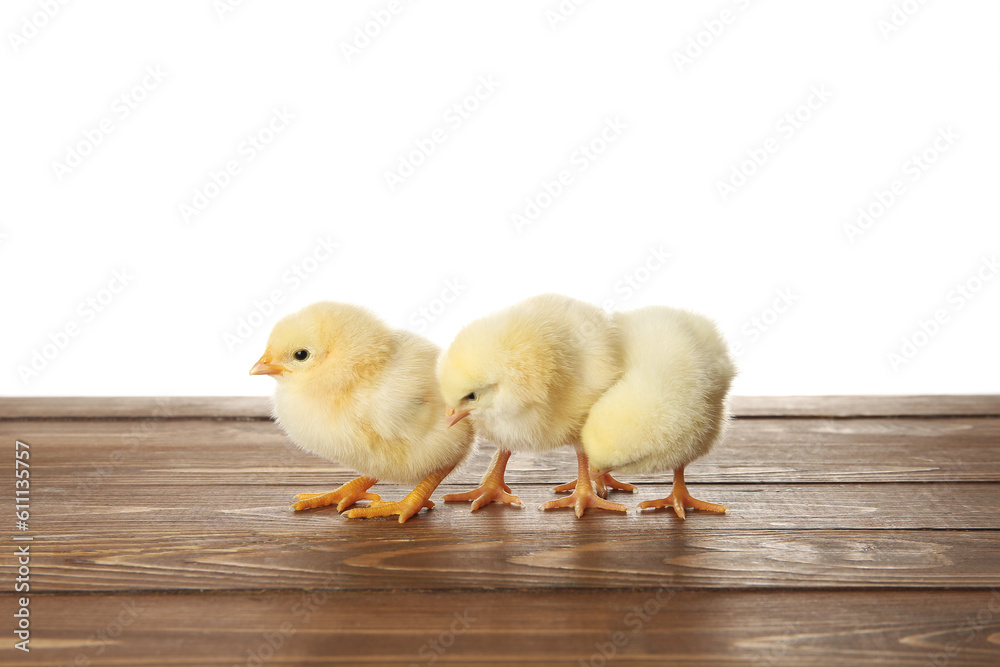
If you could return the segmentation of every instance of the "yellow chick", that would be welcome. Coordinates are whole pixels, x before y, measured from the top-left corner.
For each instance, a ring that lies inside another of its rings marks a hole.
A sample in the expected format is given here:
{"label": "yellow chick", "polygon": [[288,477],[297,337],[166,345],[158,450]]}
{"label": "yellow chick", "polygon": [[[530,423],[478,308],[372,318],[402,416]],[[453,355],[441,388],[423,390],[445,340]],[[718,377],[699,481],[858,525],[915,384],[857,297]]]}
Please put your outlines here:
{"label": "yellow chick", "polygon": [[680,518],[685,518],[685,507],[723,513],[726,507],[691,498],[684,482],[684,467],[707,453],[724,435],[728,422],[727,396],[736,371],[725,341],[712,321],[701,315],[674,308],[656,306],[617,314],[615,320],[622,338],[624,371],[620,379],[594,405],[581,433],[582,444],[596,472],[656,473],[669,469],[674,471],[673,491],[667,498],[640,503],[640,509],[672,507]]}
{"label": "yellow chick", "polygon": [[[374,500],[370,507],[352,509],[346,514],[350,519],[397,515],[401,524],[424,507],[434,507],[429,499],[435,488],[469,453],[474,435],[471,425],[450,429],[441,417],[444,407],[434,370],[441,350],[427,340],[407,331],[392,329],[363,307],[320,301],[280,320],[270,334],[266,351],[249,374],[273,376],[277,381],[272,412],[277,422],[298,447],[344,464],[363,474],[333,491],[321,494],[300,494],[292,508],[300,510],[336,504],[339,512],[360,500]],[[367,490],[380,480],[417,485],[401,502],[385,502]]]}
{"label": "yellow chick", "polygon": [[558,295],[535,296],[504,310],[473,322],[462,329],[439,362],[438,374],[447,408],[448,423],[453,427],[468,416],[479,435],[497,445],[498,450],[480,486],[470,492],[443,496],[445,501],[472,501],[472,511],[493,501],[521,505],[521,501],[504,482],[505,469],[512,451],[544,452],[568,444],[577,445],[579,473],[571,496],[542,505],[542,509],[575,505],[578,517],[590,506],[625,512],[625,506],[596,498],[586,455],[579,446],[580,430],[592,405],[617,378],[621,369],[619,339],[609,316],[602,310],[584,302]]}

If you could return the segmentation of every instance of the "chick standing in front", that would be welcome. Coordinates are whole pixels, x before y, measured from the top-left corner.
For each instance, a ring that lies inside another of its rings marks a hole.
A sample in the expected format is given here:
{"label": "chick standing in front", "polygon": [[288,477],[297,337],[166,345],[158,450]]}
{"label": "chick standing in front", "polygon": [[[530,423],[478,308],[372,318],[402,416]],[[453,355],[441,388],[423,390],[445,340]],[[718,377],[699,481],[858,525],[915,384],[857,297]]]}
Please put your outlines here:
{"label": "chick standing in front", "polygon": [[727,395],[736,370],[724,340],[713,322],[704,316],[674,308],[654,306],[616,314],[615,321],[622,337],[624,371],[621,377],[594,405],[581,433],[583,447],[598,474],[613,471],[643,474],[674,470],[674,484],[671,494],[664,499],[642,502],[640,508],[672,507],[680,518],[685,518],[685,507],[723,513],[726,507],[691,498],[684,481],[684,467],[705,454],[722,438],[728,423]]}
{"label": "chick standing in front", "polygon": [[[472,501],[472,511],[493,501],[521,505],[521,501],[504,482],[505,469],[512,452],[544,452],[568,444],[577,445],[579,474],[570,496],[543,504],[542,508],[574,506],[579,517],[588,506],[625,512],[625,506],[598,498],[590,478],[587,456],[579,446],[580,430],[592,405],[617,378],[621,370],[619,338],[609,316],[597,307],[563,296],[542,294],[465,326],[442,357],[438,372],[448,412],[448,421],[453,427],[468,417],[481,436],[499,448],[480,486],[470,492],[443,496],[445,501]],[[607,487],[634,489],[602,475],[599,491]]]}
{"label": "chick standing in front", "polygon": [[[406,331],[392,329],[363,307],[322,301],[281,319],[271,332],[265,353],[251,370],[251,375],[272,375],[277,381],[273,412],[278,423],[296,444],[311,452],[341,462],[363,474],[333,491],[320,494],[300,494],[292,508],[300,510],[336,504],[339,512],[360,500],[373,500],[370,507],[352,509],[346,514],[350,519],[398,515],[401,524],[424,507],[434,507],[428,498],[449,472],[468,455],[474,435],[470,423],[449,428],[441,417],[445,406],[434,374],[440,350],[426,339]],[[401,502],[385,502],[367,490],[380,480],[417,485]]]}

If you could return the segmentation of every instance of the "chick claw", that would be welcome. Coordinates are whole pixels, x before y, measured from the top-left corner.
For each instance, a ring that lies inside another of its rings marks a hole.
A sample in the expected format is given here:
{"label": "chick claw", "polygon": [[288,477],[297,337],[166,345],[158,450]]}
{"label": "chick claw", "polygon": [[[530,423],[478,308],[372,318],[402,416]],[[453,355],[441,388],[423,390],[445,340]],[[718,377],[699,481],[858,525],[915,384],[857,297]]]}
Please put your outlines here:
{"label": "chick claw", "polygon": [[368,493],[367,489],[377,482],[374,478],[360,477],[346,483],[334,491],[318,494],[308,493],[298,494],[296,498],[297,502],[290,507],[294,510],[298,511],[328,506],[337,503],[337,512],[342,512],[348,507],[360,500],[381,501],[381,497],[373,493]]}
{"label": "chick claw", "polygon": [[455,502],[472,501],[471,511],[475,511],[481,507],[495,501],[507,504],[523,505],[520,498],[510,493],[510,488],[505,484],[500,485],[492,482],[488,482],[472,490],[464,493],[448,494],[442,497],[445,502]]}

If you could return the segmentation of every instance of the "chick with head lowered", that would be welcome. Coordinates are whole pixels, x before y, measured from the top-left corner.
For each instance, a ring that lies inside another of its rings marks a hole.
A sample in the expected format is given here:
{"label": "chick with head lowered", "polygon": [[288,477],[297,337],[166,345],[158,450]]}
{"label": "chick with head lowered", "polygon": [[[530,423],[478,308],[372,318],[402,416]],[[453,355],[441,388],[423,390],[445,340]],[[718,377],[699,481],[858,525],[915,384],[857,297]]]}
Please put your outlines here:
{"label": "chick with head lowered", "polygon": [[[471,501],[473,511],[494,501],[522,505],[504,481],[506,466],[513,451],[545,452],[567,444],[577,445],[578,475],[571,496],[543,504],[543,509],[573,505],[579,517],[588,506],[625,512],[625,506],[598,498],[590,477],[587,456],[579,446],[580,430],[592,405],[620,375],[621,353],[617,331],[609,316],[598,307],[565,296],[547,294],[531,298],[506,309],[473,322],[463,328],[440,359],[438,374],[447,408],[448,423],[454,428],[468,416],[479,435],[499,448],[480,486],[470,492],[443,496],[445,501]],[[602,475],[599,493],[608,487],[633,489]]]}
{"label": "chick with head lowered", "polygon": [[[451,429],[441,417],[445,409],[435,373],[439,349],[429,341],[413,333],[392,329],[363,307],[320,301],[282,319],[272,329],[265,353],[250,371],[251,375],[271,375],[278,381],[272,410],[277,423],[299,447],[344,464],[363,474],[333,491],[319,494],[300,494],[291,509],[302,510],[335,504],[340,512],[362,499],[373,501],[369,507],[348,510],[349,519],[398,515],[401,524],[425,507],[434,507],[429,499],[438,484],[469,454],[474,436],[470,423]],[[367,490],[380,480],[417,485],[415,489],[400,502],[386,502]]]}
{"label": "chick with head lowered", "polygon": [[616,314],[615,320],[622,338],[623,375],[593,406],[581,432],[582,445],[597,474],[613,471],[642,474],[674,470],[674,484],[671,494],[664,499],[642,502],[640,508],[672,508],[681,519],[685,518],[685,508],[725,513],[725,506],[696,500],[689,494],[684,481],[684,467],[707,453],[723,436],[728,423],[728,393],[736,371],[725,342],[714,323],[704,316],[675,308],[655,306]]}

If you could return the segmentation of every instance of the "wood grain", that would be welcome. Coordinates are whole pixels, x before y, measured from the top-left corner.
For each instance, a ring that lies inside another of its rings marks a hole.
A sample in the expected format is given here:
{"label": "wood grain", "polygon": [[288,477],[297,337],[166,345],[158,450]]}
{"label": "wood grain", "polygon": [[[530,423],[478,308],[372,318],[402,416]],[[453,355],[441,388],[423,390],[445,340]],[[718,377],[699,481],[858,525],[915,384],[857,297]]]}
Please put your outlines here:
{"label": "wood grain", "polygon": [[512,591],[423,594],[418,592],[352,593],[317,591],[152,595],[35,595],[33,611],[40,627],[59,627],[58,632],[39,631],[29,660],[5,641],[0,648],[0,666],[54,666],[80,664],[116,666],[173,667],[196,665],[415,665],[434,664],[457,665],[643,665],[780,666],[889,665],[921,667],[931,664],[994,666],[1000,662],[1000,595],[986,591],[940,591],[930,596],[920,591],[883,591],[876,595],[859,591],[676,591],[666,583],[643,590],[556,591],[540,593]]}
{"label": "wood grain", "polygon": [[473,519],[465,515],[446,522],[440,515],[424,515],[403,527],[387,521],[352,523],[328,511],[320,520],[303,519],[301,530],[238,528],[220,523],[217,529],[164,530],[160,534],[123,528],[114,535],[39,535],[34,543],[33,590],[48,592],[307,589],[436,591],[494,589],[548,590],[613,587],[626,589],[653,585],[667,577],[679,588],[912,588],[937,589],[1000,586],[1000,537],[996,531],[845,530],[816,529],[744,531],[711,527],[710,517],[694,516],[684,524],[670,516],[622,522],[607,514],[574,523],[566,516],[526,524],[496,505]]}

